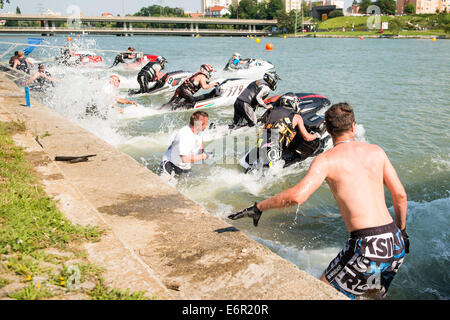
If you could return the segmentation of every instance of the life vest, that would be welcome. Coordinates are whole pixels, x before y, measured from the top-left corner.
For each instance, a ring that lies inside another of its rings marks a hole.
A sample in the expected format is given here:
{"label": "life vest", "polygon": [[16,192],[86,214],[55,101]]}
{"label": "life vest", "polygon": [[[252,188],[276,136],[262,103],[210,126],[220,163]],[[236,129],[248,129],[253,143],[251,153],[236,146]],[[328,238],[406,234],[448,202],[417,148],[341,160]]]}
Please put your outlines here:
{"label": "life vest", "polygon": [[159,63],[155,61],[147,63],[144,67],[143,67],[139,73],[141,74],[145,72],[146,73],[149,75],[152,80],[154,80],[156,76],[156,72],[154,68],[154,65],[158,64],[159,66]]}
{"label": "life vest", "polygon": [[[253,107],[258,105],[256,98],[258,94],[264,85],[268,85],[263,81],[259,80],[256,80],[249,84],[245,90],[241,93],[237,99],[238,100],[242,101],[247,103]],[[263,97],[263,101],[268,95],[268,94]]]}
{"label": "life vest", "polygon": [[29,73],[30,71],[28,64],[26,60],[26,58],[22,58],[24,59],[18,59],[20,62],[20,64],[16,66],[17,70],[20,70],[24,72]]}
{"label": "life vest", "polygon": [[192,93],[190,94],[195,94],[199,89],[200,91],[201,85],[199,81],[198,84],[195,84],[193,80],[197,75],[202,74],[204,75],[204,73],[200,72],[196,72],[198,73],[195,73],[190,77],[184,81],[181,85],[182,88]]}
{"label": "life vest", "polygon": [[[53,82],[44,77],[38,77],[36,80],[36,82],[40,84],[42,86],[51,85],[52,83]],[[49,77],[51,77],[51,74],[49,72],[45,71],[44,70],[44,74]]]}
{"label": "life vest", "polygon": [[272,110],[264,127],[266,129],[278,130],[279,136],[279,145],[287,148],[294,138],[296,134],[296,130],[293,126],[293,119],[296,113],[291,109],[286,108],[280,106]]}

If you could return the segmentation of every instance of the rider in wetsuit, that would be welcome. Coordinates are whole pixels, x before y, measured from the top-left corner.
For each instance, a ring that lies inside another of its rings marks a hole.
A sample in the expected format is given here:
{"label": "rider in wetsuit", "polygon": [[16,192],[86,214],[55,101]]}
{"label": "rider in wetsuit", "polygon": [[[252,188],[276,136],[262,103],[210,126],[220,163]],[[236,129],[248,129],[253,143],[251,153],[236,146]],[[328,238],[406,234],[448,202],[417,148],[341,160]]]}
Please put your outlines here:
{"label": "rider in wetsuit", "polygon": [[149,83],[156,82],[151,89],[155,89],[163,86],[165,84],[161,81],[160,81],[163,75],[160,71],[164,69],[167,61],[164,57],[160,56],[155,60],[157,61],[147,63],[140,71],[137,76],[137,80],[140,86],[140,93],[146,93],[150,92]]}
{"label": "rider in wetsuit", "polygon": [[54,82],[58,82],[59,80],[52,77],[50,73],[47,71],[45,71],[45,67],[42,63],[38,63],[38,72],[35,73],[29,80],[24,83],[26,85],[33,84],[33,89],[40,91],[45,91],[48,87],[53,86],[54,86]]}
{"label": "rider in wetsuit", "polygon": [[30,66],[32,67],[35,65],[29,60],[31,59],[26,58],[23,51],[19,51],[17,57],[16,57],[12,66],[13,69],[21,70],[22,71],[29,74],[30,72]]}
{"label": "rider in wetsuit", "polygon": [[[194,94],[201,89],[210,89],[219,85],[218,82],[212,83],[208,83],[214,70],[212,66],[208,64],[204,64],[200,67],[200,71],[194,74],[183,82],[176,90],[174,95],[169,102],[163,105],[162,108],[170,107],[174,110],[180,107],[183,107],[188,109],[194,107],[196,101],[204,99],[204,95],[201,97],[194,97]],[[180,104],[181,99],[186,100]]]}
{"label": "rider in wetsuit", "polygon": [[248,65],[249,59],[244,59],[246,60],[241,59],[241,55],[239,53],[235,52],[228,62],[226,66],[225,65],[225,69],[231,70],[248,69],[249,67],[249,63]]}
{"label": "rider in wetsuit", "polygon": [[238,97],[234,105],[234,113],[233,124],[229,126],[231,130],[242,125],[242,120],[246,120],[248,126],[253,127],[257,121],[255,111],[258,106],[268,109],[272,108],[272,105],[268,105],[263,101],[269,94],[270,90],[275,90],[277,82],[280,79],[275,72],[267,72],[264,76],[262,80],[257,80],[252,82],[248,86]]}
{"label": "rider in wetsuit", "polygon": [[125,63],[125,60],[123,59],[132,59],[136,58],[136,54],[134,53],[135,49],[134,47],[129,47],[127,52],[123,52],[118,54],[116,57],[114,62],[111,68],[119,64],[120,63]]}
{"label": "rider in wetsuit", "polygon": [[276,106],[271,110],[267,118],[264,128],[272,131],[276,130],[279,136],[278,139],[279,146],[283,149],[287,149],[295,136],[298,130],[305,141],[309,142],[321,137],[317,134],[310,134],[306,129],[304,125],[303,119],[298,113],[300,106],[300,102],[297,96],[293,93],[286,93],[277,102]]}

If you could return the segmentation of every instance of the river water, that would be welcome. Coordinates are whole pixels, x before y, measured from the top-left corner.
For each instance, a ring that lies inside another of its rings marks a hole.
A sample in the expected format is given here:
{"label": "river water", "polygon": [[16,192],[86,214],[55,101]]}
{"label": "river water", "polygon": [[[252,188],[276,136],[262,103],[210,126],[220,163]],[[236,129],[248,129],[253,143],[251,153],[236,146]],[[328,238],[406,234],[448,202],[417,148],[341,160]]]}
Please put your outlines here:
{"label": "river water", "polygon": [[[121,76],[121,93],[125,98],[127,89],[139,87],[136,81],[137,70],[107,69],[112,63],[115,53],[98,50],[126,50],[130,45],[146,53],[166,56],[168,61],[167,70],[197,71],[201,64],[208,63],[220,71],[233,52],[238,51],[245,57],[259,58],[272,62],[281,78],[276,93],[292,91],[317,93],[329,97],[332,103],[347,102],[355,109],[358,139],[379,145],[386,151],[407,191],[408,197],[407,229],[411,240],[411,251],[389,289],[388,299],[450,299],[449,249],[450,203],[450,156],[449,131],[450,109],[450,41],[370,39],[296,39],[266,38],[257,43],[249,38],[213,37],[83,37],[72,40],[81,47],[92,49],[104,58],[106,67],[70,69],[48,65],[51,73],[63,79],[50,94],[38,97],[54,110],[89,130],[157,173],[161,158],[177,131],[188,122],[190,112],[160,114],[156,109],[171,97],[136,98],[139,107],[128,106],[124,116],[110,111],[107,120],[82,116],[87,104],[107,104],[104,87],[108,76],[115,73]],[[194,165],[192,178],[178,180],[176,188],[214,214],[229,222],[282,257],[318,278],[329,263],[343,247],[348,235],[329,187],[325,184],[301,207],[264,212],[258,227],[254,228],[249,218],[230,222],[226,216],[294,185],[306,174],[310,161],[284,170],[276,166],[265,175],[245,174],[236,161],[245,153],[245,136],[255,137],[255,131],[250,129],[226,138],[218,132],[205,132],[206,147],[221,144],[227,157],[212,163]],[[231,122],[233,112],[232,105],[209,110],[210,121],[220,126]],[[30,56],[40,59],[54,56],[57,50],[38,48]],[[51,45],[66,45],[66,37],[51,37],[44,40]],[[270,41],[274,47],[274,51],[266,51],[263,46]],[[387,191],[388,206],[393,214],[391,197]],[[3,39],[23,43],[25,39]],[[8,46],[0,44],[0,53]]]}

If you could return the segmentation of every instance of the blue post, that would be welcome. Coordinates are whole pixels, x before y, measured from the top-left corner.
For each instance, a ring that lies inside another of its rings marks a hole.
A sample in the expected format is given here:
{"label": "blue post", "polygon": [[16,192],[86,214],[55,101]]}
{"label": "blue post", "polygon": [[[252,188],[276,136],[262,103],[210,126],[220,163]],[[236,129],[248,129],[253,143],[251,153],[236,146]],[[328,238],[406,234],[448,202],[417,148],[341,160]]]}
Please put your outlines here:
{"label": "blue post", "polygon": [[29,87],[27,86],[26,85],[25,90],[26,106],[29,107],[31,106],[30,99],[29,91]]}

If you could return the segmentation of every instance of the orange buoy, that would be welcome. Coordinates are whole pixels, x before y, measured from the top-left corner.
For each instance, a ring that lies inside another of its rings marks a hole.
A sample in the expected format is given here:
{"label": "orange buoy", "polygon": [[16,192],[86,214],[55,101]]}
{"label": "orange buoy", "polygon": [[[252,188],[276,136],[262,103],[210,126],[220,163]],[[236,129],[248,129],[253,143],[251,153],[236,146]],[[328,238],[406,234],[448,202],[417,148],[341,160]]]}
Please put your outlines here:
{"label": "orange buoy", "polygon": [[365,38],[362,36],[361,35],[360,40],[363,40]]}
{"label": "orange buoy", "polygon": [[267,43],[265,47],[267,51],[268,50],[273,50],[273,45],[271,43]]}
{"label": "orange buoy", "polygon": [[67,37],[67,41],[71,42],[72,40],[72,38],[71,37]]}

